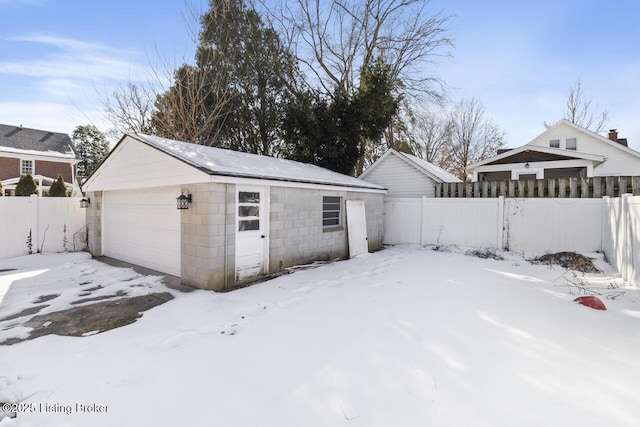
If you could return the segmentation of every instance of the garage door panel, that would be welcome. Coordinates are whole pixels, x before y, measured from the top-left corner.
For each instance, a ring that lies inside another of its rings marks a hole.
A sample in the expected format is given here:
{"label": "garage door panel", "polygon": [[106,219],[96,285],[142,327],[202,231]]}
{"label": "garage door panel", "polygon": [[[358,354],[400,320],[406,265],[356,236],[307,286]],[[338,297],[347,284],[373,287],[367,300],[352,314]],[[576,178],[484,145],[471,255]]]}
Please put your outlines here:
{"label": "garage door panel", "polygon": [[105,255],[174,275],[180,276],[180,211],[176,209],[175,197],[179,192],[179,187],[162,187],[164,188],[130,191],[108,191],[103,193],[103,251]]}

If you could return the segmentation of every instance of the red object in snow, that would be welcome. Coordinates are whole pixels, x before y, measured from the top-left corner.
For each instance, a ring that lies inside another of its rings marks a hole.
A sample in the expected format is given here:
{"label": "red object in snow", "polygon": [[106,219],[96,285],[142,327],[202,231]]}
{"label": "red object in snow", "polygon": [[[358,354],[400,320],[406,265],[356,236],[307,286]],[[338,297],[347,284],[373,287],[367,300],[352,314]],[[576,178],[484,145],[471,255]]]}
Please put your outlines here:
{"label": "red object in snow", "polygon": [[603,302],[598,298],[594,296],[582,296],[575,299],[573,300],[581,304],[594,309],[601,310],[605,310],[607,309]]}

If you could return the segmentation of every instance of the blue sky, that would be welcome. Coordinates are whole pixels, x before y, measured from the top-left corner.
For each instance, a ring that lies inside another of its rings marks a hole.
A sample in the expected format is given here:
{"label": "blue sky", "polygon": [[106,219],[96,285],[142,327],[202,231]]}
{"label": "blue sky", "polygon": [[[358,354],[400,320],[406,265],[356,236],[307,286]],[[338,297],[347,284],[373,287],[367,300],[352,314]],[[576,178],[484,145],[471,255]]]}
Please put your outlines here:
{"label": "blue sky", "polygon": [[[474,96],[483,102],[488,115],[507,132],[508,146],[518,146],[528,142],[544,130],[543,123],[560,119],[568,88],[576,79],[581,78],[585,92],[610,113],[609,128],[617,128],[621,137],[628,137],[631,148],[640,149],[640,2],[633,0],[581,0],[528,2],[512,0],[431,0],[430,8],[451,15],[450,34],[455,40],[453,57],[428,70],[446,81],[452,101]],[[101,98],[119,84],[139,80],[158,50],[166,58],[192,58],[193,46],[186,23],[191,21],[184,1],[141,1],[0,0],[0,122],[69,133],[78,125],[92,123],[105,130]]]}

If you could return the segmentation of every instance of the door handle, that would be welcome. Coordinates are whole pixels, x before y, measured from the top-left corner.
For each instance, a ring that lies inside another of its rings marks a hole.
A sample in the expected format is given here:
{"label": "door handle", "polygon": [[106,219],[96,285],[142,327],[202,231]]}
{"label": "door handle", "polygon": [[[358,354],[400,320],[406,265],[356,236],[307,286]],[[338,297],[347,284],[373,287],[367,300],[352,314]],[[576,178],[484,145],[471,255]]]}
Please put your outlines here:
{"label": "door handle", "polygon": [[261,238],[265,238],[265,235],[261,235]]}

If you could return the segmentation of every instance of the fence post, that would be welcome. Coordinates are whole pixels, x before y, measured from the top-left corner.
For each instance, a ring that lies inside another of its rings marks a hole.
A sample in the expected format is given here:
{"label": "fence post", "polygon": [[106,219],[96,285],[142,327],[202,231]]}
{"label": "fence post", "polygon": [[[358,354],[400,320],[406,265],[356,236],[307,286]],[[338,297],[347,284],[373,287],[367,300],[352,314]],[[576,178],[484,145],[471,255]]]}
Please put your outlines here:
{"label": "fence post", "polygon": [[477,181],[473,183],[473,196],[477,198],[481,197],[480,188],[480,183]]}
{"label": "fence post", "polygon": [[426,211],[427,197],[422,195],[421,200],[420,225],[421,228],[420,233],[421,238],[420,239],[421,245],[426,245],[426,228],[425,223],[427,220],[426,216]]}
{"label": "fence post", "polygon": [[621,209],[620,216],[621,220],[622,240],[619,245],[622,250],[620,263],[622,268],[620,272],[622,280],[626,283],[629,283],[630,275],[630,271],[632,267],[633,259],[630,248],[632,244],[629,239],[630,230],[629,215],[630,215],[629,208],[629,200],[630,194],[623,194],[620,199],[621,203],[620,208]]}
{"label": "fence post", "polygon": [[[39,203],[40,197],[34,196],[33,197],[29,197],[28,202],[30,214],[31,222],[31,237],[32,249],[33,253],[37,253],[39,246],[39,217],[38,213],[39,209]],[[25,240],[26,242],[26,235]]]}
{"label": "fence post", "polygon": [[505,205],[504,200],[504,196],[500,195],[498,199],[498,224],[497,243],[496,248],[500,249],[504,249],[504,231],[505,227],[504,220],[504,207]]}
{"label": "fence post", "polygon": [[[606,251],[605,238],[605,234],[607,229],[606,225],[608,221],[610,221],[611,214],[610,209],[609,203],[609,199],[608,195],[601,198],[603,207],[603,218],[601,230],[601,252],[604,253],[606,257],[611,257],[611,254],[607,254]],[[610,264],[614,260],[610,258],[609,260]]]}

